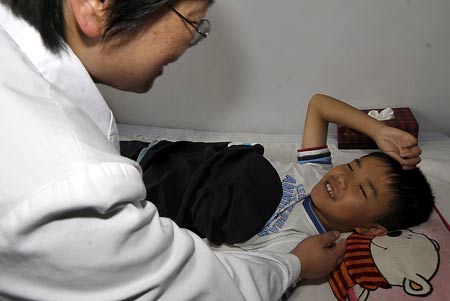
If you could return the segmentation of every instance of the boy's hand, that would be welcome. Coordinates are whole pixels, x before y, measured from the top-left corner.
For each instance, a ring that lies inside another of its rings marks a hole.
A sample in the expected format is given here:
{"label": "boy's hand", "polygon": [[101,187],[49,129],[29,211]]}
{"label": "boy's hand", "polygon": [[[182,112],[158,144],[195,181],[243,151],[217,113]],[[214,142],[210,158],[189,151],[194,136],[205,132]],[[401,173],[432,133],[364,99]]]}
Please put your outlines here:
{"label": "boy's hand", "polygon": [[384,152],[396,160],[402,165],[404,169],[411,169],[415,168],[417,164],[421,161],[420,154],[421,156],[421,150],[417,143],[417,139],[412,135],[402,130],[393,127],[387,126],[382,126],[377,135],[374,139],[379,148]]}
{"label": "boy's hand", "polygon": [[301,265],[301,271],[300,278],[315,279],[320,278],[327,275],[334,270],[337,265],[342,261],[345,251],[345,239],[341,239],[335,245],[335,242],[340,236],[339,232],[335,231],[331,231],[322,234],[306,238],[290,252],[295,255],[300,259]]}

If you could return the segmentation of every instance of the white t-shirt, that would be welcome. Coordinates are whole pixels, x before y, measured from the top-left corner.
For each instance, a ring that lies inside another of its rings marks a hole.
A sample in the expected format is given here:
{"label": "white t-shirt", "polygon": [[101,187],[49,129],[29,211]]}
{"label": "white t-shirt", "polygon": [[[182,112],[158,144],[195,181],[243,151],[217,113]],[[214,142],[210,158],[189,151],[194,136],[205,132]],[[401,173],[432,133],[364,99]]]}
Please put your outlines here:
{"label": "white t-shirt", "polygon": [[314,149],[299,150],[298,155],[299,161],[290,163],[278,162],[271,162],[279,174],[283,190],[283,195],[278,207],[263,229],[257,234],[243,243],[235,244],[236,246],[249,251],[255,251],[288,252],[294,248],[298,243],[307,237],[319,234],[325,232],[324,228],[313,211],[311,202],[310,193],[315,184],[331,169],[331,157],[329,149],[326,146]]}

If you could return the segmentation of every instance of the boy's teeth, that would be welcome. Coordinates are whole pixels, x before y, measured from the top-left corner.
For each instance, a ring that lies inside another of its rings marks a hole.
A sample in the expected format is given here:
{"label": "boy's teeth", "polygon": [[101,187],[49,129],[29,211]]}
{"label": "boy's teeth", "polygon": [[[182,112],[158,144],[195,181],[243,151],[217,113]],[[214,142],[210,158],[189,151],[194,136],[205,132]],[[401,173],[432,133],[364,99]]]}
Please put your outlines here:
{"label": "boy's teeth", "polygon": [[328,183],[326,183],[326,188],[331,197],[334,198],[334,193],[330,184]]}

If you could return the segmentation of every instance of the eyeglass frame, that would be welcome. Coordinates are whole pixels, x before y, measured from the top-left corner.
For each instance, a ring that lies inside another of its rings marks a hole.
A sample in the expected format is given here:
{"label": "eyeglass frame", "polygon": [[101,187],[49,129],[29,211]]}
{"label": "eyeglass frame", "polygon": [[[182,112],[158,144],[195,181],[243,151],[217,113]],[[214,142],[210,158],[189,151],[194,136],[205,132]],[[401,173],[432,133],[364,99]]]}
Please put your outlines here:
{"label": "eyeglass frame", "polygon": [[[204,18],[200,19],[200,21],[198,22],[192,21],[187,18],[172,6],[168,5],[169,8],[174,12],[184,21],[192,27],[195,31],[194,35],[190,43],[190,46],[194,46],[204,39],[209,37],[208,36],[211,28],[211,23],[208,19]],[[206,25],[205,30],[201,32],[200,28]]]}

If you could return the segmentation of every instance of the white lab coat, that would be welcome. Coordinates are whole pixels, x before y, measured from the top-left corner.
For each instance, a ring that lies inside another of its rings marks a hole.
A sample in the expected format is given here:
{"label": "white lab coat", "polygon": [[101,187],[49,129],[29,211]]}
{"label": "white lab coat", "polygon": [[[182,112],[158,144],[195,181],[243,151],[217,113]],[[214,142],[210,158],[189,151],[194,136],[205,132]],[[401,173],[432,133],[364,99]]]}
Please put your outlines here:
{"label": "white lab coat", "polygon": [[169,219],[159,217],[154,204],[144,200],[145,194],[140,167],[134,162],[120,156],[117,147],[117,132],[113,115],[82,64],[70,50],[59,58],[47,51],[35,30],[23,21],[13,17],[5,7],[0,4],[0,194],[0,299],[11,300],[128,300],[275,300],[297,279],[300,269],[298,258],[290,254],[273,255],[258,253],[234,252],[214,252],[195,234],[180,228]]}

